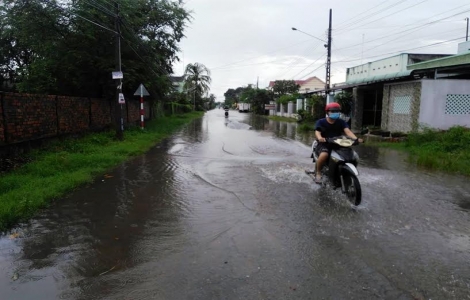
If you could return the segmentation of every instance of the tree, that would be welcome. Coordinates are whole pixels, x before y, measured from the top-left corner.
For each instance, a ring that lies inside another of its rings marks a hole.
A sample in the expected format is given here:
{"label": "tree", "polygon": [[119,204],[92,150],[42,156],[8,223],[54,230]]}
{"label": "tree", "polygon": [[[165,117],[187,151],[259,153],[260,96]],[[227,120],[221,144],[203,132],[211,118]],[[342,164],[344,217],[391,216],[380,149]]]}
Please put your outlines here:
{"label": "tree", "polygon": [[225,100],[225,104],[231,106],[232,103],[237,102],[237,94],[235,90],[236,89],[229,88],[224,94]]}
{"label": "tree", "polygon": [[309,98],[307,100],[307,107],[310,111],[313,119],[316,120],[324,117],[325,115],[325,111],[324,111],[326,103],[326,97],[322,95],[318,95],[314,94]]}
{"label": "tree", "polygon": [[[92,1],[22,0],[5,0],[0,2],[0,81],[13,81],[17,91],[43,93],[57,93],[66,95],[102,97],[111,97],[115,92],[114,83],[110,75],[115,69],[115,34],[112,32],[116,18],[113,6],[108,4],[92,5]],[[178,60],[178,44],[182,37],[186,24],[191,18],[189,12],[185,10],[181,1],[161,0],[120,0],[121,49],[122,67],[124,75],[123,88],[125,94],[133,93],[140,83],[144,83],[153,98],[161,98],[172,87],[167,75],[172,73],[172,64]]]}
{"label": "tree", "polygon": [[264,105],[270,103],[272,96],[271,98],[270,92],[264,89],[256,89],[253,97],[251,101],[251,109],[254,114],[264,115],[266,111],[265,110]]}
{"label": "tree", "polygon": [[294,94],[298,92],[300,88],[300,86],[293,80],[276,80],[274,83],[273,87],[273,91],[275,95],[279,97],[283,95],[290,94]]}
{"label": "tree", "polygon": [[191,63],[186,66],[185,73],[185,82],[184,87],[187,92],[193,95],[194,99],[195,105],[202,105],[202,96],[207,93],[210,89],[211,78],[209,69],[204,65],[200,63],[196,63],[192,64]]}
{"label": "tree", "polygon": [[204,105],[206,109],[211,110],[209,109],[214,109],[216,106],[216,96],[214,94],[210,94],[209,97],[205,98],[204,99]]}
{"label": "tree", "polygon": [[335,101],[339,103],[341,105],[341,109],[344,114],[348,116],[350,116],[352,108],[353,98],[353,97],[352,93],[346,92],[342,92],[335,95]]}
{"label": "tree", "polygon": [[237,102],[250,103],[251,103],[253,98],[255,97],[256,91],[251,84],[246,87],[240,88],[241,92],[239,96],[238,95],[239,101]]}

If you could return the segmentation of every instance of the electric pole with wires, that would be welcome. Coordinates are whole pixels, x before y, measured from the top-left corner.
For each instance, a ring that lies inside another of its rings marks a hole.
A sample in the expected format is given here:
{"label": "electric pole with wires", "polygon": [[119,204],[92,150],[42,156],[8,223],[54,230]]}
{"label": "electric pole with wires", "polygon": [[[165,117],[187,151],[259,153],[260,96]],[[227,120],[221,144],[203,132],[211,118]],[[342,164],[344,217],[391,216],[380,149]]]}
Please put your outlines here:
{"label": "electric pole with wires", "polygon": [[124,123],[123,116],[123,106],[125,102],[123,93],[122,92],[122,79],[123,77],[121,67],[121,43],[120,20],[120,16],[119,18],[120,10],[119,3],[115,3],[116,16],[115,21],[116,40],[115,43],[116,51],[115,55],[116,61],[116,70],[118,75],[113,77],[116,81],[116,103],[116,119],[117,127],[116,136],[118,140],[123,140]]}
{"label": "electric pole with wires", "polygon": [[327,43],[325,46],[327,49],[326,74],[325,83],[325,94],[328,96],[330,88],[330,84],[331,66],[331,54],[332,34],[332,9],[330,9],[329,12],[329,19],[328,38]]}

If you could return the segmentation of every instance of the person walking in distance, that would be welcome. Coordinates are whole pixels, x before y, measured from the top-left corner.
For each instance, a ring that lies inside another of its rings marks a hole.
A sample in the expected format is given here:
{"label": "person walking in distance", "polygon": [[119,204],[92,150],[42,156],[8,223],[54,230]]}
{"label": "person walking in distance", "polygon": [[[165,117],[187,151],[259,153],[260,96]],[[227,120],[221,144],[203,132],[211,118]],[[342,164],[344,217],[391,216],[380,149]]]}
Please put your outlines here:
{"label": "person walking in distance", "polygon": [[353,139],[357,142],[363,142],[363,139],[358,139],[354,133],[349,128],[348,124],[344,120],[340,119],[341,106],[337,103],[332,102],[326,105],[325,109],[326,113],[326,117],[318,120],[315,126],[315,136],[318,142],[318,144],[316,148],[318,159],[316,163],[316,168],[315,181],[317,184],[321,184],[321,169],[328,159],[332,145],[327,143],[326,139],[338,136],[345,135]]}

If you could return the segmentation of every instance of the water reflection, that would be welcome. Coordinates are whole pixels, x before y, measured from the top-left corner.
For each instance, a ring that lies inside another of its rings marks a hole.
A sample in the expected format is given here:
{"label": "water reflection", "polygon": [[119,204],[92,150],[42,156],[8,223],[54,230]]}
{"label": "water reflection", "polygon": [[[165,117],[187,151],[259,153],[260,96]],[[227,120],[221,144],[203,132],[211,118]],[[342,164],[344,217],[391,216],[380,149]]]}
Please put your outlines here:
{"label": "water reflection", "polygon": [[[95,284],[96,278],[110,270],[115,272],[135,265],[163,254],[166,247],[165,239],[179,239],[183,237],[179,219],[189,213],[181,200],[185,193],[180,187],[185,180],[172,156],[166,153],[168,146],[164,142],[159,149],[155,148],[149,153],[122,165],[87,188],[78,190],[72,195],[55,203],[30,222],[16,229],[21,237],[14,241],[3,240],[2,244],[16,254],[10,255],[9,260],[15,261],[11,270],[3,270],[1,277],[16,274],[19,278],[13,286],[2,286],[9,283],[4,277],[1,281],[2,299],[15,299],[14,287],[21,283],[21,299],[36,299],[36,292],[44,295],[44,300],[57,298],[57,285],[65,284],[67,292],[59,296],[63,298],[90,299],[103,292],[103,286]],[[203,140],[205,135],[200,122],[186,128],[198,139]],[[161,235],[160,243],[145,244],[146,236]],[[31,294],[27,292],[30,288]]]}
{"label": "water reflection", "polygon": [[269,119],[266,116],[250,115],[245,118],[244,122],[252,126],[254,130],[269,131],[273,133],[277,137],[284,139],[289,139],[298,141],[303,143],[310,146],[313,141],[314,137],[314,132],[298,132],[299,123],[295,122],[276,121]]}
{"label": "water reflection", "polygon": [[[370,146],[366,143],[355,147],[355,151],[358,153],[361,160],[361,165],[367,167],[402,171],[414,169],[416,167],[409,163],[409,156],[404,152],[372,146]],[[315,138],[314,131],[298,131],[299,123],[295,122],[273,121],[264,116],[250,115],[243,121],[252,125],[255,130],[260,130],[273,132],[274,136],[283,139],[288,139],[297,141],[309,147],[309,149]]]}
{"label": "water reflection", "polygon": [[[409,234],[412,227],[438,226],[439,231],[446,230],[452,220],[452,232],[467,227],[470,194],[464,180],[451,181],[448,176],[429,175],[422,172],[391,172],[387,170],[411,170],[404,153],[363,145],[355,148],[362,159],[360,168],[365,200],[360,212],[351,211],[339,192],[328,189],[319,189],[303,174],[314,132],[298,132],[298,123],[280,122],[246,114],[225,117],[220,113],[193,122],[173,138],[160,144],[149,153],[122,165],[113,172],[46,209],[30,223],[19,228],[21,239],[0,238],[0,281],[1,299],[138,299],[131,292],[148,293],[140,299],[151,299],[162,289],[169,298],[182,299],[171,293],[191,295],[208,281],[228,283],[217,276],[222,273],[245,287],[247,271],[253,266],[265,278],[254,285],[266,282],[269,290],[278,283],[270,281],[283,268],[272,267],[275,260],[279,267],[292,267],[292,257],[302,265],[309,259],[313,264],[326,260],[324,270],[331,270],[329,258],[336,260],[338,256],[331,256],[331,250],[355,240],[368,251],[373,242],[366,241],[368,236],[379,237],[398,248],[393,250],[389,262],[410,245],[421,250],[418,243],[409,242],[423,236],[419,230],[410,238],[396,237],[396,232]],[[317,242],[323,239],[328,243],[324,253],[317,249],[320,256],[311,255],[313,247],[324,247]],[[442,214],[450,203],[461,210],[460,215]],[[458,236],[453,243],[466,250],[468,241]],[[268,252],[286,248],[295,245],[282,256]],[[225,267],[240,268],[241,280]],[[222,291],[236,291],[230,282]],[[428,245],[443,247],[448,244],[438,241]],[[16,282],[11,279],[15,273],[20,276]],[[409,255],[420,257],[420,250]],[[299,278],[294,266],[291,274]],[[350,257],[345,255],[345,268]],[[218,288],[214,283],[208,290]],[[285,275],[278,281],[285,283]],[[357,270],[353,263],[349,269]]]}

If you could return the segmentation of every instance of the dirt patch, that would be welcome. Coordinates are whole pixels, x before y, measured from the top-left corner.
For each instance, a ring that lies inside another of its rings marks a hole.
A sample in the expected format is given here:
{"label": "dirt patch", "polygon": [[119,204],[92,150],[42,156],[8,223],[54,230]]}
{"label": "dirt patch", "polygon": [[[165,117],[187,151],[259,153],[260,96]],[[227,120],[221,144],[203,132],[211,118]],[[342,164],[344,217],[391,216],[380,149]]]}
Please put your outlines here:
{"label": "dirt patch", "polygon": [[0,158],[0,174],[4,174],[12,171],[18,168],[27,163],[33,161],[29,158],[25,156],[14,156],[5,158],[4,157]]}

